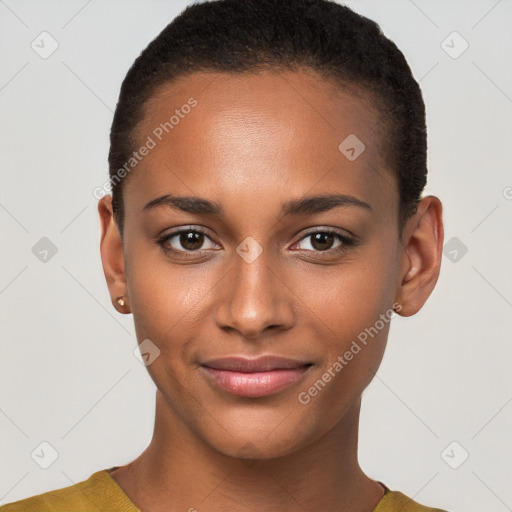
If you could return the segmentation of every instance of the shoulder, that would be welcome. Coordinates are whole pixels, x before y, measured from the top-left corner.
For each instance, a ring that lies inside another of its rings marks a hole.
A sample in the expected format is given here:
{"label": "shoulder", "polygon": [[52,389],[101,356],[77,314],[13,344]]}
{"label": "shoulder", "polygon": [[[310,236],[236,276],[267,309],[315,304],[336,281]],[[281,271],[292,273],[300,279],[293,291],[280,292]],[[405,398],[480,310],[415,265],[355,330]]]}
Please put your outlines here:
{"label": "shoulder", "polygon": [[386,492],[374,512],[394,512],[398,511],[403,512],[448,512],[444,510],[430,507],[420,504],[399,491],[393,491],[386,487]]}
{"label": "shoulder", "polygon": [[[88,479],[73,485],[36,495],[0,506],[0,512],[98,512],[108,499],[112,498],[112,487],[108,473],[106,469],[93,473]],[[131,509],[126,508],[127,512]]]}

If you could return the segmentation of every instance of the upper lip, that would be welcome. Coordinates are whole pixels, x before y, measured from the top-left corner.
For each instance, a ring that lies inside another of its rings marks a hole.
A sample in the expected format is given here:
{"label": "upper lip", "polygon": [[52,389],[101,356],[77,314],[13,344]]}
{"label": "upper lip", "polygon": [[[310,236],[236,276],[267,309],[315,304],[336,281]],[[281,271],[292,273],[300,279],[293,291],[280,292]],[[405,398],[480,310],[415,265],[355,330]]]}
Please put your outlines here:
{"label": "upper lip", "polygon": [[293,359],[268,355],[256,358],[236,357],[230,357],[211,359],[203,363],[202,366],[208,367],[213,369],[249,373],[264,372],[282,369],[298,369],[310,364],[310,363]]}

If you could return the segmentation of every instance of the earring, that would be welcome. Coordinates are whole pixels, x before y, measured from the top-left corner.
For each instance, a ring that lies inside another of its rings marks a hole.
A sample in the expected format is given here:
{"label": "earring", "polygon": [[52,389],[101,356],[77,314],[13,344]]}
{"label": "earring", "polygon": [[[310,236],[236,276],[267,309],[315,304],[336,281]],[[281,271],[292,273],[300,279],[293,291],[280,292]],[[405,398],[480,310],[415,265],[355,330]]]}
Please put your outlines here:
{"label": "earring", "polygon": [[120,296],[116,298],[116,302],[122,307],[124,307],[126,303],[127,302],[123,299],[127,296]]}

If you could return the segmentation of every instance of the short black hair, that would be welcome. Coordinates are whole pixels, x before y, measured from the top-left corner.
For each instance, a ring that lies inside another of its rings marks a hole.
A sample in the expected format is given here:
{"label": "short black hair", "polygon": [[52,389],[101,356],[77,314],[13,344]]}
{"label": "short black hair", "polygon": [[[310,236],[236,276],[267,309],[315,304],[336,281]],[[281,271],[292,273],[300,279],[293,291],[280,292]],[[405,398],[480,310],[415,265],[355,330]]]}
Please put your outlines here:
{"label": "short black hair", "polygon": [[178,78],[191,73],[205,71],[229,73],[256,72],[260,70],[313,70],[332,80],[338,85],[369,93],[384,122],[383,132],[386,138],[386,158],[397,179],[399,191],[399,213],[398,224],[400,234],[406,220],[415,213],[427,178],[427,142],[424,103],[419,85],[414,78],[403,54],[392,41],[385,37],[377,23],[332,0],[214,0],[191,4],[167,26],[139,55],[123,80],[110,134],[109,169],[114,217],[123,239],[124,210],[122,192],[125,179],[120,180],[118,172],[137,149],[136,129],[144,117],[144,106],[156,89]]}

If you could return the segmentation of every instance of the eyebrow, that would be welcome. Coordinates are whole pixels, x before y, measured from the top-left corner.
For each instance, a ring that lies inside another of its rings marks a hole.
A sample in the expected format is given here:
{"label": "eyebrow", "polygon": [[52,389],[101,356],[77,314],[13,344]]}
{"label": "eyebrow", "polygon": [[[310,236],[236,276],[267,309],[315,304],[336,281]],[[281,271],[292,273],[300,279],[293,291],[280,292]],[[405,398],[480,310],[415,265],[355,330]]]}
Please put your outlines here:
{"label": "eyebrow", "polygon": [[[290,215],[295,216],[307,214],[314,214],[328,211],[337,207],[345,207],[352,206],[359,207],[373,213],[372,207],[367,203],[353,196],[344,194],[330,194],[326,195],[307,196],[302,198],[290,200],[282,205],[281,212],[282,216]],[[165,206],[177,210],[193,214],[220,216],[224,216],[224,209],[220,203],[195,196],[175,196],[167,194],[149,201],[143,208],[142,211],[149,211],[161,206]]]}

